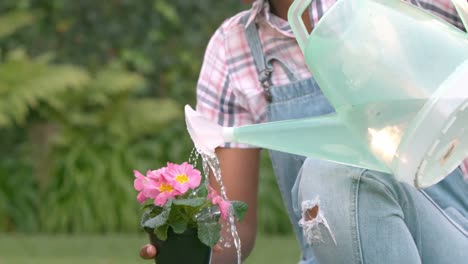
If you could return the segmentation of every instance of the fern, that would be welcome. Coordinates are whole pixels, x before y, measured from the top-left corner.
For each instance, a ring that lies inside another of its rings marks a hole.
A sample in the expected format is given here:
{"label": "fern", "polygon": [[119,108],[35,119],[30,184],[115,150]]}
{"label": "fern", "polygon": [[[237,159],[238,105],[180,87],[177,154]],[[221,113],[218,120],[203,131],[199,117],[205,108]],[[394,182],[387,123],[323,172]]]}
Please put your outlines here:
{"label": "fern", "polygon": [[96,232],[135,231],[138,225],[138,204],[135,200],[135,193],[132,186],[133,177],[131,171],[139,166],[147,166],[154,165],[158,156],[158,134],[176,121],[182,121],[182,108],[171,99],[160,99],[140,98],[133,96],[136,89],[144,84],[143,79],[138,75],[117,69],[107,68],[97,73],[84,89],[78,89],[62,95],[58,103],[48,104],[45,116],[59,125],[60,129],[53,142],[51,142],[53,150],[49,159],[52,163],[50,183],[43,195],[40,215],[42,230],[50,232]]}
{"label": "fern", "polygon": [[41,60],[35,60],[28,58],[24,55],[16,55],[0,65],[0,127],[6,127],[10,126],[14,123],[23,124],[30,110],[38,107],[41,102],[47,103],[53,102],[58,95],[73,88],[77,89],[83,87],[89,80],[88,74],[83,70],[77,67],[69,65],[50,65]]}
{"label": "fern", "polygon": [[19,29],[20,28],[25,26],[30,25],[34,22],[35,18],[32,12],[24,11],[14,11],[1,16],[0,17],[0,38],[6,37],[7,36],[13,33]]}

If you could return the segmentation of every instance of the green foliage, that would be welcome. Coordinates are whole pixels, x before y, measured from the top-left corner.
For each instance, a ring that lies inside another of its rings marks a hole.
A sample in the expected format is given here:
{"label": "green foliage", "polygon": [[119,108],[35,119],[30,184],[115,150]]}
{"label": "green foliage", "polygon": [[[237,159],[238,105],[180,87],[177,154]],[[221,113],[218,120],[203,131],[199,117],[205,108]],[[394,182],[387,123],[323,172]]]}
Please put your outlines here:
{"label": "green foliage", "polygon": [[[102,1],[86,0],[76,1],[46,0],[3,0],[0,4],[0,178],[0,231],[79,232],[96,232],[137,231],[139,210],[132,184],[131,170],[138,169],[142,171],[164,165],[166,161],[177,162],[187,160],[192,144],[186,132],[182,110],[184,104],[194,102],[196,82],[206,44],[210,36],[223,19],[237,12],[241,7],[238,1],[228,2],[209,0],[192,1],[180,0]],[[263,170],[260,191],[260,229],[275,232],[284,230],[284,212],[270,169]],[[185,227],[174,222],[172,229],[180,231]]]}
{"label": "green foliage", "polygon": [[0,144],[2,151],[0,151],[0,227],[6,231],[13,231],[19,229],[25,231],[37,231],[39,226],[37,215],[38,196],[36,182],[31,176],[32,169],[28,160],[19,160],[15,158],[22,155],[27,151],[22,140],[24,136],[19,134],[12,130],[4,130],[0,129]]}
{"label": "green foliage", "polygon": [[[154,205],[160,195],[164,195],[169,193],[161,193],[156,197],[152,197],[146,201],[141,222],[142,227],[145,231],[154,233],[161,240],[167,239],[167,231],[169,226],[177,234],[183,234],[188,228],[197,230],[199,240],[210,247],[214,246],[218,241],[220,237],[220,216],[224,216],[222,210],[224,209],[221,203],[226,201],[214,191],[206,192],[209,186],[207,181],[203,180],[193,189],[188,189],[183,193],[176,194],[165,202],[163,206]],[[147,173],[147,178],[137,174],[137,181],[144,181],[145,186],[149,186],[149,184],[161,184],[160,190],[164,184],[172,185],[171,181],[167,182],[166,176],[171,174],[164,175],[164,173],[156,179]],[[247,210],[247,206],[244,202],[234,201],[231,204],[232,208],[225,208],[234,212],[234,216],[239,222],[243,218]],[[176,172],[189,175],[193,167],[188,170]],[[172,170],[169,166],[157,170],[162,171]],[[201,172],[197,171],[198,175]]]}
{"label": "green foliage", "polygon": [[154,230],[154,234],[156,235],[158,239],[162,241],[166,241],[168,236],[168,227],[170,226],[166,224]]}
{"label": "green foliage", "polygon": [[16,50],[15,52],[11,52],[7,58],[0,66],[0,127],[6,127],[10,125],[14,122],[18,124],[24,124],[29,110],[35,108],[42,102],[49,103],[55,99],[58,94],[64,93],[70,89],[81,87],[89,80],[88,74],[78,67],[67,65],[48,65],[47,62],[37,59],[28,59],[22,51]]}
{"label": "green foliage", "polygon": [[198,227],[197,225],[198,233],[198,238],[199,238],[201,242],[210,247],[212,247],[218,242],[220,238],[221,226],[219,222],[198,222]]}
{"label": "green foliage", "polygon": [[5,47],[13,47],[30,43],[28,50],[35,55],[54,50],[58,61],[83,65],[94,71],[112,61],[118,61],[131,70],[139,73],[149,80],[144,90],[145,94],[172,98],[182,103],[193,102],[195,92],[194,85],[198,76],[204,50],[210,36],[224,19],[236,13],[241,7],[239,1],[229,1],[201,0],[197,1],[175,0],[146,0],[134,1],[124,0],[106,1],[84,0],[77,1],[24,0],[20,1],[8,1],[0,3],[0,10],[31,11],[44,14],[37,18],[37,26],[22,30],[6,41]]}
{"label": "green foliage", "polygon": [[[160,212],[157,213],[154,217],[150,218],[143,223],[143,227],[145,228],[156,229],[164,225],[169,219],[172,207],[172,201],[173,200],[169,199]],[[157,207],[155,209],[159,211]],[[152,211],[152,208],[148,209]]]}
{"label": "green foliage", "polygon": [[[83,92],[70,93],[61,97],[63,101],[55,103],[50,107],[42,109],[42,115],[55,122],[59,128],[51,143],[52,147],[50,173],[45,189],[40,213],[43,230],[51,232],[91,232],[130,231],[136,229],[138,210],[132,183],[133,178],[130,173],[134,167],[143,164],[148,168],[155,157],[153,148],[157,133],[175,120],[181,120],[182,114],[181,109],[168,99],[134,98],[130,96],[132,91],[143,85],[143,79],[134,74],[115,69],[105,69],[98,73]],[[101,88],[104,83],[110,84],[105,88]],[[152,114],[157,110],[164,114]],[[158,109],[162,105],[166,108]]]}
{"label": "green foliage", "polygon": [[1,16],[0,17],[0,38],[5,37],[13,33],[19,29],[20,28],[31,24],[34,20],[34,18],[33,13],[25,11],[18,10],[18,11],[8,13],[8,14]]}
{"label": "green foliage", "polygon": [[198,207],[202,206],[205,202],[206,199],[204,198],[194,198],[192,199],[177,199],[172,202],[176,205],[178,205],[192,207]]}
{"label": "green foliage", "polygon": [[175,222],[169,225],[173,230],[175,234],[183,234],[187,229],[187,224],[184,222]]}
{"label": "green foliage", "polygon": [[[200,241],[210,247],[214,246],[218,241],[220,237],[220,232],[221,226],[219,222],[220,213],[217,205],[213,204],[211,199],[207,199],[207,193],[203,191],[207,189],[205,182],[202,182],[197,188],[184,194],[168,200],[163,207],[152,205],[153,201],[149,204],[145,205],[141,223],[143,229],[149,232],[153,232],[159,239],[164,241],[167,237],[167,231],[169,226],[173,229],[174,233],[181,234],[185,232],[187,228],[196,228]],[[240,222],[245,214],[247,209],[247,205],[239,201],[234,201],[231,203],[235,218]]]}
{"label": "green foliage", "polygon": [[233,201],[231,202],[233,209],[233,211],[235,216],[238,220],[240,222],[242,221],[246,213],[248,208],[247,204],[242,202],[237,201]]}

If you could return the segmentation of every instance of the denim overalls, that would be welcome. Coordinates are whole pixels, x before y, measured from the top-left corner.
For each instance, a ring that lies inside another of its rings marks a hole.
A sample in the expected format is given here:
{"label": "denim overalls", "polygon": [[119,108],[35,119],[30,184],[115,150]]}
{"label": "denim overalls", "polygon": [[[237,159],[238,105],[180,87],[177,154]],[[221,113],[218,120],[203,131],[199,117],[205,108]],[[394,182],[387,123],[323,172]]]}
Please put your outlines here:
{"label": "denim overalls", "polygon": [[[301,80],[297,80],[294,74],[287,68],[287,64],[280,61],[274,57],[264,57],[262,46],[258,33],[256,23],[252,22],[245,30],[247,40],[259,74],[259,80],[264,89],[265,95],[268,102],[267,109],[267,122],[269,122],[299,118],[322,115],[334,112],[334,108],[330,104],[323,94],[313,78]],[[294,213],[291,191],[296,181],[297,176],[306,157],[275,151],[269,150],[270,155],[278,185],[289,216],[294,228],[295,233],[301,245],[304,259],[303,264],[309,264],[316,263],[312,255],[307,255],[307,252],[312,253],[309,246],[303,243],[302,229],[297,225],[300,219],[298,214]],[[272,64],[275,60],[283,67],[290,81],[290,84],[278,86],[272,86],[270,80],[272,72]]]}
{"label": "denim overalls", "polygon": [[[407,260],[421,260],[425,263],[461,263],[468,260],[468,238],[466,233],[468,212],[468,183],[464,182],[459,169],[455,170],[446,180],[424,191],[419,191],[410,186],[399,183],[390,175],[320,160],[309,159],[304,163],[306,157],[275,151],[269,151],[279,188],[303,254],[301,264],[326,263],[394,263],[392,257],[401,259],[401,256],[408,256]],[[314,79],[297,80],[294,74],[287,68],[287,64],[274,57],[264,56],[261,43],[255,23],[251,23],[245,31],[251,51],[268,104],[267,109],[267,122],[315,116],[333,113],[334,109],[323,94]],[[304,202],[313,202],[320,205],[320,222],[314,226],[298,226],[304,216]],[[276,60],[289,76],[290,84],[278,86],[271,86],[272,64]],[[427,244],[425,240],[435,241],[441,239],[441,250],[450,252],[451,256],[444,257],[444,253],[422,247]],[[400,223],[391,217],[384,217],[392,223],[379,222],[378,213],[399,216],[405,223]],[[395,244],[394,248],[385,248],[379,253],[373,251],[382,240],[386,240],[382,245]],[[415,238],[414,247],[398,241],[411,240]],[[307,228],[314,234],[307,239],[306,232]],[[384,232],[373,232],[380,229],[388,230],[388,234]],[[443,237],[454,238],[446,242]],[[422,226],[435,232],[426,231]],[[462,248],[467,248],[461,254]],[[393,226],[395,223],[400,230]],[[379,191],[385,195],[378,195]]]}

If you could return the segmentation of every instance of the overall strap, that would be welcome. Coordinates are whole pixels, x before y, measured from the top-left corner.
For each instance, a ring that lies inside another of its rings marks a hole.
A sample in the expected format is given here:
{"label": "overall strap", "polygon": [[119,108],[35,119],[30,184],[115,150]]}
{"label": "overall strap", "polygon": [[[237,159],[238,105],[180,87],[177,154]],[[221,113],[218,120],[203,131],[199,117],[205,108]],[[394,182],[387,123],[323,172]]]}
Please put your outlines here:
{"label": "overall strap", "polygon": [[[272,102],[272,97],[271,93],[270,88],[272,84],[271,81],[272,67],[267,64],[265,59],[263,50],[256,23],[252,21],[245,30],[246,38],[255,64],[259,74],[259,80],[264,90],[265,97],[268,102]],[[246,23],[248,15],[243,17],[243,23]]]}
{"label": "overall strap", "polygon": [[[265,56],[262,45],[258,29],[258,25],[254,21],[249,24],[245,30],[246,38],[255,64],[259,74],[259,80],[264,90],[265,97],[268,102],[272,102],[271,85],[272,87],[271,76],[273,69],[270,62],[276,60],[282,68],[287,75],[289,80],[292,82],[298,81],[294,74],[284,62],[276,57],[274,54],[269,56]],[[249,14],[240,19],[245,26],[245,24],[249,16]]]}

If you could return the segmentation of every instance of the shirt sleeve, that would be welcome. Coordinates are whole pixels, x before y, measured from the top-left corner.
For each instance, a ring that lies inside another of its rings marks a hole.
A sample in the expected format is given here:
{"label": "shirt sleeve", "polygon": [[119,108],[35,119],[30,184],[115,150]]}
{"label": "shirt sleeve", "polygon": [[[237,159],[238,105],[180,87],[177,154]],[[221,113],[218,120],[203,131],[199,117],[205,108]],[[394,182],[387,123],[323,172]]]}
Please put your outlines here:
{"label": "shirt sleeve", "polygon": [[410,2],[424,9],[445,20],[455,26],[463,30],[464,28],[463,24],[458,14],[456,9],[450,0],[407,0]]}
{"label": "shirt sleeve", "polygon": [[[197,111],[209,119],[222,126],[229,127],[247,125],[254,123],[253,116],[240,102],[232,85],[227,62],[228,61],[225,42],[225,36],[221,27],[215,33],[210,40],[206,50],[197,86],[197,103],[196,107]],[[236,148],[252,148],[252,146],[235,143],[227,143],[223,147]]]}

